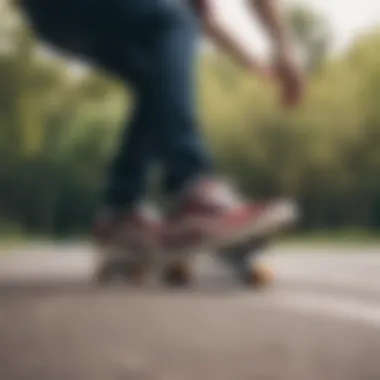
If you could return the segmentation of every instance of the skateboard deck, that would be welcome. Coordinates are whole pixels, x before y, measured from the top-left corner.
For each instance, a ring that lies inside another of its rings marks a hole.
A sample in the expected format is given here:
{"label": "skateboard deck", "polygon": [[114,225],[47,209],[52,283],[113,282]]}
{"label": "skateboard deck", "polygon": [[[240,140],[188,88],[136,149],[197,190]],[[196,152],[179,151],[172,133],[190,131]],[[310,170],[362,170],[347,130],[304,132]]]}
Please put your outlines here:
{"label": "skateboard deck", "polygon": [[[207,253],[195,253],[191,255],[181,256],[174,258],[158,252],[154,257],[144,258],[125,251],[121,250],[112,252],[100,252],[100,258],[96,273],[96,281],[101,284],[116,282],[133,282],[140,283],[146,277],[148,272],[154,272],[159,274],[163,282],[171,286],[184,286],[191,282],[192,275],[191,262],[195,257]],[[269,241],[264,239],[255,239],[242,243],[233,245],[230,247],[211,252],[218,260],[225,264],[228,268],[239,281],[244,284],[258,286],[266,285],[273,281],[273,275],[268,268],[262,266],[259,259],[269,245]]]}

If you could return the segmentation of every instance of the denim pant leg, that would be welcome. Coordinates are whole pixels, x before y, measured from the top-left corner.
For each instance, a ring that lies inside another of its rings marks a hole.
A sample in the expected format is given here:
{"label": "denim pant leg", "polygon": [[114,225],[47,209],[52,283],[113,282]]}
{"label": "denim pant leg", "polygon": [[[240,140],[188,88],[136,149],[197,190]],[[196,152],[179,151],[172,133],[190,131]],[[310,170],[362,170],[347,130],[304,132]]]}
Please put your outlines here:
{"label": "denim pant leg", "polygon": [[159,158],[165,173],[164,187],[167,193],[172,194],[178,193],[188,183],[200,176],[207,175],[214,169],[202,135],[199,129],[197,114],[196,89],[196,70],[198,31],[198,21],[191,9],[178,7],[173,13],[173,17],[170,24],[155,42],[154,51],[154,72],[149,86],[143,91],[142,96],[151,117],[153,140],[155,146],[154,151]]}
{"label": "denim pant leg", "polygon": [[[137,104],[132,121],[126,129],[112,167],[108,188],[108,202],[125,206],[138,201],[145,195],[147,176],[152,159],[158,161],[165,173],[164,188],[169,194],[179,192],[187,183],[200,176],[209,174],[212,169],[211,161],[205,148],[198,126],[195,94],[196,88],[195,68],[196,64],[196,47],[198,27],[196,19],[191,11],[185,8],[168,8],[168,21],[158,34],[151,30],[148,54],[151,58],[152,67],[148,77],[136,88]],[[149,34],[149,28],[144,31]]]}

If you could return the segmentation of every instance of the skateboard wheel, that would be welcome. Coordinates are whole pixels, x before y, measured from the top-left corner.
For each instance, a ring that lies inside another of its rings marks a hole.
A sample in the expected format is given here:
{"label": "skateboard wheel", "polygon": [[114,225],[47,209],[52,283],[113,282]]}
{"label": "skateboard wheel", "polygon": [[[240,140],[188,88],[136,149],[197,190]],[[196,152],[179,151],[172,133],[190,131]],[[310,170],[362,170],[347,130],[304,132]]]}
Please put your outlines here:
{"label": "skateboard wheel", "polygon": [[256,288],[261,288],[266,287],[272,284],[274,280],[274,274],[272,270],[268,267],[263,265],[260,265],[256,264],[249,268],[246,274],[245,279],[248,284]]}
{"label": "skateboard wheel", "polygon": [[185,286],[189,284],[191,280],[191,272],[189,267],[186,263],[180,262],[176,262],[169,265],[164,269],[163,278],[165,282],[169,285],[174,286]]}

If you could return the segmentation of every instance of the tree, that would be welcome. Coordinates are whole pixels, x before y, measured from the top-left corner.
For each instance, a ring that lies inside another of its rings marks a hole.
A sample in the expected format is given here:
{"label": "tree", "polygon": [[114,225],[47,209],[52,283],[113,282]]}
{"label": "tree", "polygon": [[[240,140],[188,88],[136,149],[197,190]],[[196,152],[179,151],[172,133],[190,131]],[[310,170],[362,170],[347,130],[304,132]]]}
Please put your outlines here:
{"label": "tree", "polygon": [[302,54],[309,72],[313,73],[318,72],[325,59],[329,49],[329,44],[331,40],[331,33],[329,25],[323,16],[316,12],[305,6],[298,6],[290,9],[289,14],[290,23],[292,27],[296,39],[300,45]]}

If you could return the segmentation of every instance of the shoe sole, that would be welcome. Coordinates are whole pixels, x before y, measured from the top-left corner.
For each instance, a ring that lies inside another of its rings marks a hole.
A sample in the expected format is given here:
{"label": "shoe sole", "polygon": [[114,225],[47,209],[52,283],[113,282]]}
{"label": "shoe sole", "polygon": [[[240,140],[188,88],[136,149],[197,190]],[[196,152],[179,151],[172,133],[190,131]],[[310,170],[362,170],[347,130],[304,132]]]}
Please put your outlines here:
{"label": "shoe sole", "polygon": [[166,258],[170,257],[170,260],[177,259],[181,256],[195,256],[199,252],[213,252],[216,254],[222,250],[236,245],[243,244],[252,240],[267,238],[271,236],[294,226],[300,218],[300,210],[294,202],[286,200],[282,200],[276,202],[270,206],[267,212],[254,221],[244,229],[239,231],[232,236],[230,235],[223,239],[213,239],[201,242],[195,246],[182,249],[177,249],[172,251],[166,250],[161,255]]}

